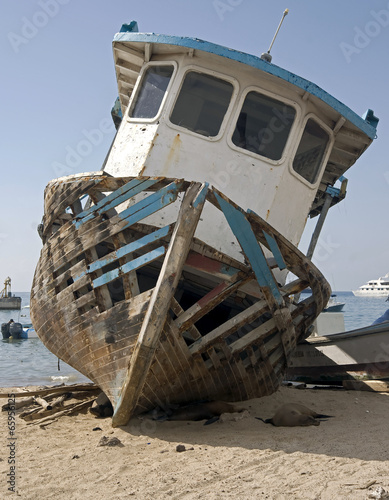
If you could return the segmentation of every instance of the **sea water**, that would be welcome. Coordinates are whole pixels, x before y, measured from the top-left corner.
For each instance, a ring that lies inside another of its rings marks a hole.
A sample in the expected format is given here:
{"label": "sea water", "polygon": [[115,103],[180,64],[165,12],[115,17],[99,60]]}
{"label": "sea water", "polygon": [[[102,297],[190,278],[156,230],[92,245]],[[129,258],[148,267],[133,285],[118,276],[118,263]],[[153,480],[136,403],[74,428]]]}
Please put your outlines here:
{"label": "sea water", "polygon": [[[89,382],[89,380],[73,368],[63,362],[58,360],[56,356],[50,352],[38,338],[31,338],[27,340],[0,340],[0,387],[7,387],[33,385],[53,385],[63,383],[74,383]],[[346,330],[350,330],[370,325],[389,308],[389,302],[384,298],[374,298],[356,297],[350,292],[335,292],[335,301],[346,303],[343,310]],[[22,298],[22,309],[18,311],[0,311],[0,323],[7,322],[11,317],[14,321],[27,325],[31,323],[28,306],[30,293],[14,293]]]}
{"label": "sea water", "polygon": [[[63,383],[67,384],[89,382],[91,381],[73,368],[61,361],[44,346],[40,339],[35,336],[25,340],[0,340],[0,387],[11,387],[31,385],[54,385]],[[26,292],[13,294],[22,298],[21,310],[0,310],[0,324],[8,321],[11,319],[24,325],[31,325],[29,306],[30,294]]]}

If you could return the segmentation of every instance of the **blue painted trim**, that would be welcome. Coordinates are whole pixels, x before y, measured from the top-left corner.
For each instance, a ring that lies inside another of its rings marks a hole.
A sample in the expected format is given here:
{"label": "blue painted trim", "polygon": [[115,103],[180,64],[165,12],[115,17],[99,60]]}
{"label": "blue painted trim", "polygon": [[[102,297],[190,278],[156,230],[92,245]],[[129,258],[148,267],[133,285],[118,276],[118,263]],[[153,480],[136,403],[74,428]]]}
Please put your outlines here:
{"label": "blue painted trim", "polygon": [[[285,263],[282,255],[277,243],[275,239],[264,231],[263,232],[266,240],[280,270],[286,269],[285,268],[287,267]],[[252,214],[258,217],[259,217],[253,210],[249,209],[247,211],[248,214]]]}
{"label": "blue painted trim", "polygon": [[242,249],[250,263],[260,287],[268,287],[279,304],[283,304],[283,299],[271,271],[268,266],[266,259],[260,246],[254,234],[250,224],[243,212],[232,206],[215,192],[216,199],[228,222]]}
{"label": "blue painted trim", "polygon": [[105,285],[121,276],[137,269],[155,260],[166,253],[165,247],[160,247],[152,251],[135,259],[128,263],[118,268],[108,272],[96,279],[92,283],[94,288],[97,288],[101,286]]}
{"label": "blue painted trim", "polygon": [[357,127],[371,139],[376,138],[376,126],[379,119],[370,114],[367,121],[358,115],[345,105],[326,92],[315,84],[284,69],[267,62],[256,56],[245,53],[212,43],[198,39],[193,38],[145,33],[124,32],[115,34],[113,42],[151,43],[165,45],[171,45],[206,52],[230,59],[255,68],[282,79],[288,82],[320,99],[334,109]]}
{"label": "blue painted trim", "polygon": [[120,188],[119,188],[101,200],[95,205],[77,215],[77,218],[82,220],[73,221],[78,229],[80,225],[90,220],[96,215],[104,213],[117,206],[150,187],[158,182],[158,179],[145,179],[135,178]]}
{"label": "blue painted trim", "polygon": [[277,263],[279,269],[282,270],[286,268],[286,265],[282,256],[281,252],[275,239],[264,231],[263,231],[265,238],[274,257]]}
{"label": "blue painted trim", "polygon": [[327,186],[326,190],[325,192],[331,195],[332,198],[337,197],[339,197],[340,193],[340,189],[332,186]]}
{"label": "blue painted trim", "polygon": [[123,24],[121,27],[120,32],[137,32],[139,31],[137,22],[135,21],[131,21],[131,22],[127,24]]}
{"label": "blue painted trim", "polygon": [[172,183],[147,197],[120,213],[119,215],[122,219],[127,221],[129,223],[124,227],[129,227],[173,202],[177,199],[178,193],[183,183],[184,182],[172,182]]}
{"label": "blue painted trim", "polygon": [[154,242],[163,237],[167,236],[170,230],[170,226],[166,226],[153,232],[135,241],[130,243],[111,253],[99,260],[90,264],[87,272],[91,273],[131,253],[144,247],[150,243]]}

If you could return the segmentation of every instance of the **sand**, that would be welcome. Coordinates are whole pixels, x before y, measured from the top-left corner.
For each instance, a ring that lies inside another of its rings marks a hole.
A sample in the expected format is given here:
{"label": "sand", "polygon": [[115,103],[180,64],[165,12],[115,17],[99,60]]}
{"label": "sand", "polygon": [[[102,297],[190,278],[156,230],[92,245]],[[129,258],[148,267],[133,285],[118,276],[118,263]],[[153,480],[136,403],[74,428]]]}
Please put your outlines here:
{"label": "sand", "polygon": [[[63,417],[49,426],[29,425],[20,418],[16,419],[15,481],[17,494],[7,491],[10,468],[8,461],[10,453],[6,411],[1,413],[0,473],[0,497],[19,496],[24,499],[143,499],[236,499],[349,499],[386,498],[383,490],[389,492],[389,393],[383,393],[307,389],[301,390],[291,387],[282,387],[270,397],[246,401],[239,405],[249,410],[241,419],[204,426],[204,422],[159,422],[136,418],[131,420],[128,426],[112,429],[111,419],[97,419],[89,413]],[[291,428],[270,426],[258,420],[254,416],[269,418],[279,406],[286,402],[299,402],[321,413],[326,413],[335,416],[317,426]],[[120,439],[121,446],[98,446],[102,436]],[[177,453],[176,446],[184,444],[186,451]]]}

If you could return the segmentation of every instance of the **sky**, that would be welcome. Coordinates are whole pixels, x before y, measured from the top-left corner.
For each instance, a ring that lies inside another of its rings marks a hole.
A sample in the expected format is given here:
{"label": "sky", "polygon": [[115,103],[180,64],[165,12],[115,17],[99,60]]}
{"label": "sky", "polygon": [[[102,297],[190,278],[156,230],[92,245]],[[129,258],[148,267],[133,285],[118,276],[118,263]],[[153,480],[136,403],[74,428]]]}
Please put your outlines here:
{"label": "sky", "polygon": [[[370,107],[380,119],[376,140],[346,174],[349,181],[346,199],[329,211],[313,260],[335,290],[350,290],[389,272],[389,233],[386,220],[389,194],[389,167],[387,157],[389,110],[389,1],[346,0],[321,2],[309,0],[198,0],[139,0],[0,0],[0,58],[1,62],[0,127],[1,208],[0,213],[0,285],[8,275],[12,278],[12,292],[29,291],[42,243],[35,229],[42,219],[44,187],[52,179],[62,175],[99,170],[114,135],[114,128],[110,121],[110,111],[117,94],[117,90],[112,52],[112,39],[123,23],[137,20],[140,31],[195,37],[256,55],[266,52],[285,8],[290,9],[272,51],[273,63],[314,82],[360,115]],[[308,222],[300,247],[306,251],[316,218]],[[84,140],[90,142],[81,155],[71,155]]]}

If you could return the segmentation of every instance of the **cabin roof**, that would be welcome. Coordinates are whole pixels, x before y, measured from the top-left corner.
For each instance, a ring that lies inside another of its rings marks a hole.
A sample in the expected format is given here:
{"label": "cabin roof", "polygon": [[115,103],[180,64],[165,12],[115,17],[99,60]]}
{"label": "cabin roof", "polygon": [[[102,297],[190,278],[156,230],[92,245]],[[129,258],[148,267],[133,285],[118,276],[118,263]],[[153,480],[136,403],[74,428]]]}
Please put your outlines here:
{"label": "cabin roof", "polygon": [[[184,49],[182,52],[187,52],[187,50],[198,50],[230,59],[258,69],[288,82],[320,99],[331,107],[367,135],[370,139],[374,139],[376,135],[377,118],[371,121],[371,113],[367,114],[365,119],[357,114],[344,104],[332,96],[314,83],[295,74],[287,70],[266,61],[257,56],[249,54],[196,38],[166,35],[151,33],[127,32],[120,32],[115,35],[113,42],[121,42],[125,43],[132,42],[138,44],[153,44],[175,46],[177,53],[179,48]],[[151,50],[155,52],[157,48],[153,45]]]}

